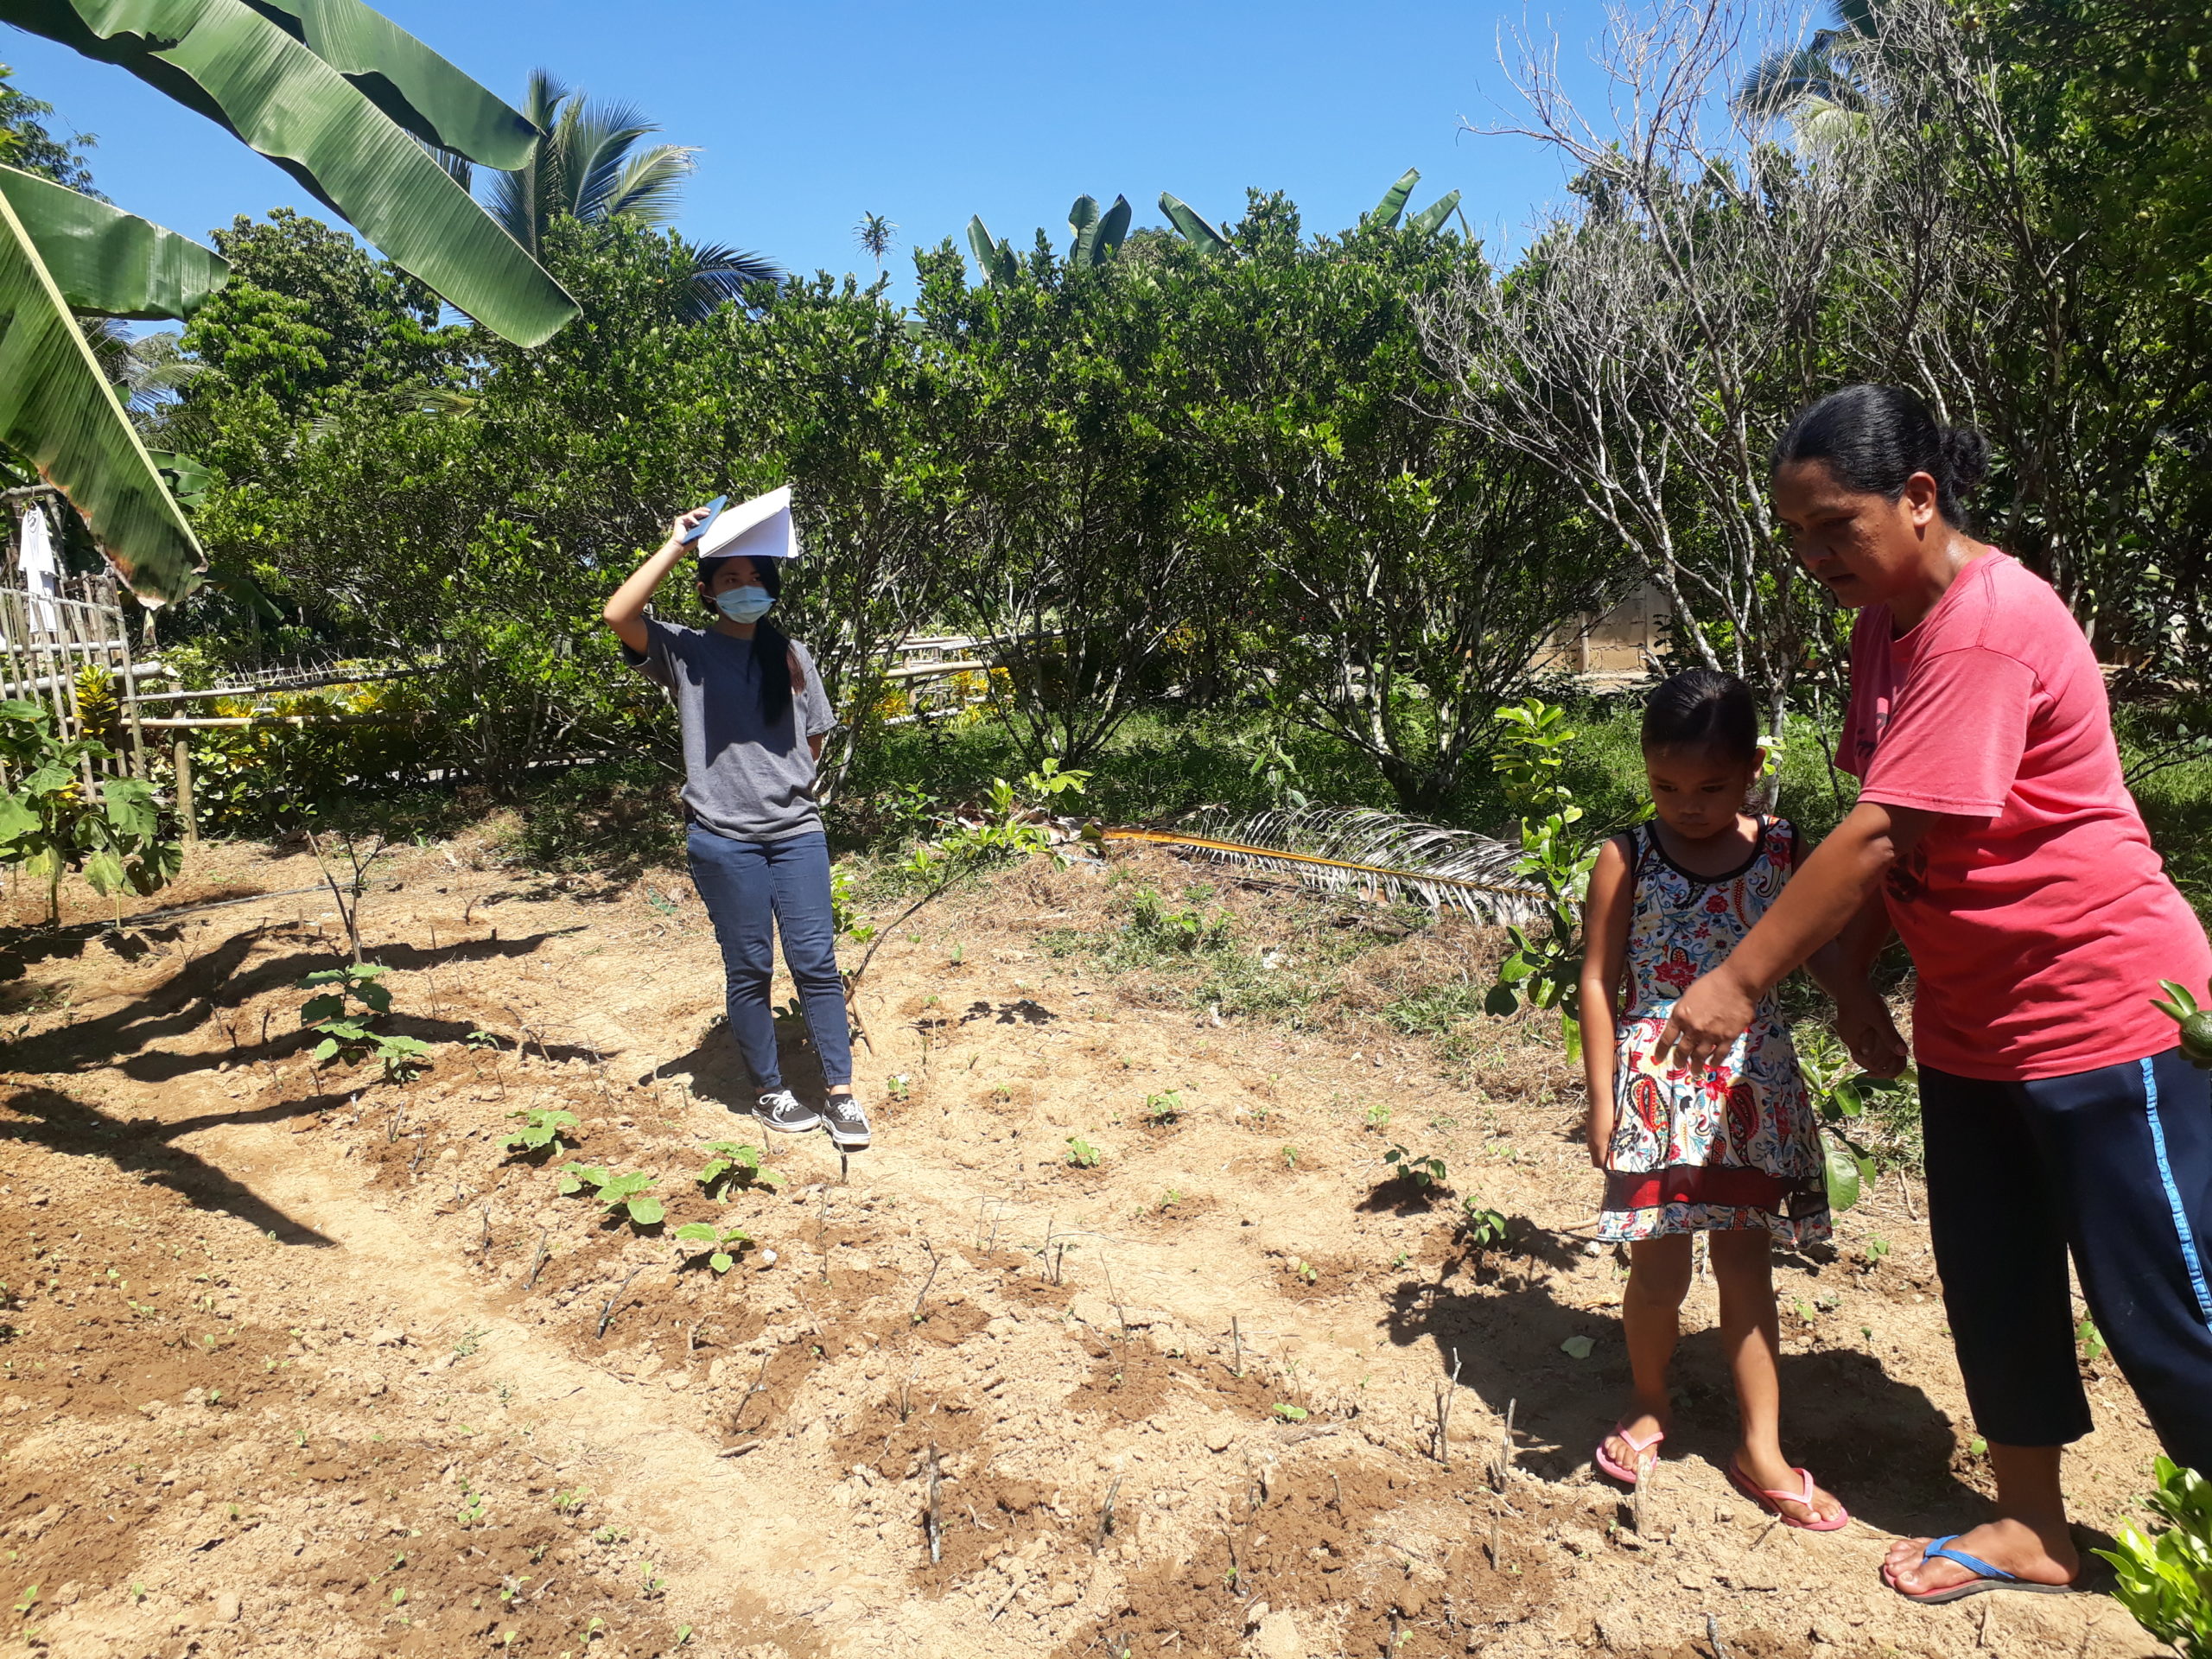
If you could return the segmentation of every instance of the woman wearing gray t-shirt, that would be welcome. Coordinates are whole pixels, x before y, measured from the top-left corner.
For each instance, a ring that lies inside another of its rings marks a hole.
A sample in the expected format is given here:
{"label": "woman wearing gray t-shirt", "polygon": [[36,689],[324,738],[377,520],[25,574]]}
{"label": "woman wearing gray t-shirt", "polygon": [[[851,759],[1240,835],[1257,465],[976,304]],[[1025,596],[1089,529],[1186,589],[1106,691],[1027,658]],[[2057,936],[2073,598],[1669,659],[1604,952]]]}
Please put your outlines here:
{"label": "woman wearing gray t-shirt", "polygon": [[[814,663],[804,649],[764,619],[781,590],[779,561],[741,556],[700,559],[696,577],[699,596],[715,619],[702,630],[646,617],[645,604],[686,550],[683,533],[707,516],[704,509],[677,519],[664,544],[615,592],[602,613],[631,663],[671,692],[679,715],[685,766],[683,791],[690,871],[713,922],[724,961],[729,1027],[760,1091],[755,1114],[771,1130],[798,1134],[823,1124],[841,1152],[868,1147],[870,1125],[852,1089],[849,1027],[836,956],[830,861],[813,785],[823,737],[836,723]],[[770,999],[774,931],[781,932],[784,952],[823,1068],[827,1096],[820,1111],[803,1104],[782,1082]]]}

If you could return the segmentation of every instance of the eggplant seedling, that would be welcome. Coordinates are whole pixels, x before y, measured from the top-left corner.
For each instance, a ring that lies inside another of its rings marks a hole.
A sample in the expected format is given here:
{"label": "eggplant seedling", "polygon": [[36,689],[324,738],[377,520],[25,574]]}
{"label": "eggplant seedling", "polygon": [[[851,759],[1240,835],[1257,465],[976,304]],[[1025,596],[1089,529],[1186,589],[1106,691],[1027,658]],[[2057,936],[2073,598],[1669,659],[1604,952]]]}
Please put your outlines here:
{"label": "eggplant seedling", "polygon": [[508,1114],[509,1118],[524,1120],[524,1127],[505,1137],[499,1143],[503,1150],[517,1154],[549,1154],[556,1156],[567,1149],[562,1141],[562,1131],[575,1128],[580,1122],[575,1114],[559,1109],[533,1109]]}
{"label": "eggplant seedling", "polygon": [[1156,1126],[1166,1126],[1176,1122],[1185,1108],[1185,1099],[1178,1090],[1147,1095],[1145,1104],[1145,1116],[1147,1122]]}
{"label": "eggplant seedling", "polygon": [[1071,1166],[1084,1168],[1095,1167],[1099,1164],[1102,1155],[1100,1149],[1079,1136],[1070,1136],[1067,1140],[1068,1150],[1065,1161]]}
{"label": "eggplant seedling", "polygon": [[717,1274],[726,1274],[735,1263],[737,1253],[752,1242],[750,1235],[736,1226],[719,1230],[712,1224],[696,1222],[681,1224],[673,1234],[677,1240],[700,1247],[700,1250],[688,1253],[691,1259],[704,1252],[709,1267]]}
{"label": "eggplant seedling", "polygon": [[596,1199],[613,1211],[623,1211],[632,1224],[642,1227],[658,1224],[664,1219],[665,1211],[662,1200],[646,1192],[656,1182],[640,1171],[617,1174],[601,1166],[563,1165],[560,1173],[559,1192],[565,1197],[590,1189]]}

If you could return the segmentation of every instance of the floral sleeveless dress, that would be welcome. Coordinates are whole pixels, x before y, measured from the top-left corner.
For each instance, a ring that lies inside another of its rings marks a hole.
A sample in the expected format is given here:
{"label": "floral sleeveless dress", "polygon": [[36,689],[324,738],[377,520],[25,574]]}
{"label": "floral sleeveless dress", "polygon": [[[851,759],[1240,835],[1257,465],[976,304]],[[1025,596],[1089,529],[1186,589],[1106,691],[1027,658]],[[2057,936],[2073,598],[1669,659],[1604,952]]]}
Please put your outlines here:
{"label": "floral sleeveless dress", "polygon": [[1673,1233],[1764,1228],[1779,1242],[1796,1247],[1829,1236],[1829,1219],[1817,1122],[1789,1033],[1770,992],[1723,1062],[1698,1077],[1679,1065],[1662,1067],[1652,1058],[1672,1004],[1692,982],[1726,959],[1779,893],[1796,862],[1797,834],[1787,820],[1761,818],[1751,857],[1738,869],[1717,878],[1692,874],[1669,860],[1648,823],[1628,831],[1632,909],[1626,950],[1630,1000],[1619,1022],[1615,1130],[1607,1154],[1608,1179],[1598,1236],[1630,1240]]}

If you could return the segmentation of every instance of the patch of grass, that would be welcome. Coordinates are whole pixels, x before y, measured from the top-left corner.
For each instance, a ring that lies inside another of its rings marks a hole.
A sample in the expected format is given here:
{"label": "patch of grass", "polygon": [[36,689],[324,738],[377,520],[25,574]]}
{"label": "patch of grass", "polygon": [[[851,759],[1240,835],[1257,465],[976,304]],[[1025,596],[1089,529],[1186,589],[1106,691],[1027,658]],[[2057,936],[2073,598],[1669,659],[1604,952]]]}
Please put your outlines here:
{"label": "patch of grass", "polygon": [[603,872],[626,879],[655,868],[682,868],[685,826],[676,793],[680,779],[667,769],[646,760],[582,766],[532,786],[522,808],[497,824],[491,837],[496,856],[524,868],[554,873]]}

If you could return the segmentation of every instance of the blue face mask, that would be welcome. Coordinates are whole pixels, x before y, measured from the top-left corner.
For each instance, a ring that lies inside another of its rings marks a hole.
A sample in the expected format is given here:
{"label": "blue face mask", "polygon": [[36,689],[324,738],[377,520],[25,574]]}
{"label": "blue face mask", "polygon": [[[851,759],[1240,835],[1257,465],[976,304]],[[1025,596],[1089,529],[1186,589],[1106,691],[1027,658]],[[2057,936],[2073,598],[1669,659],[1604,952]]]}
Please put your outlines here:
{"label": "blue face mask", "polygon": [[723,591],[715,596],[715,603],[723,615],[736,624],[755,623],[773,607],[776,600],[764,588],[756,585],[747,585]]}

